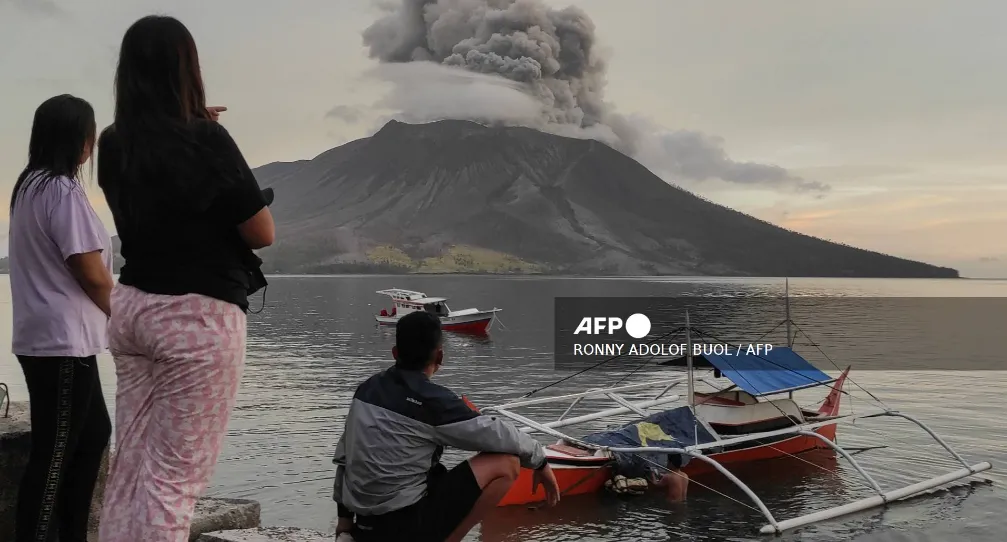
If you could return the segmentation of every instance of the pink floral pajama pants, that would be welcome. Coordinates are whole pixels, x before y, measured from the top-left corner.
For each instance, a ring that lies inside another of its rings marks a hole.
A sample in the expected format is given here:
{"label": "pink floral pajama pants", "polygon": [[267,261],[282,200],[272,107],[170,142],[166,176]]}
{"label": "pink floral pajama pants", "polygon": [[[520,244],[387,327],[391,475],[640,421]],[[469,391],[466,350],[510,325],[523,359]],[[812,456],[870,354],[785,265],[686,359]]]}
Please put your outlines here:
{"label": "pink floral pajama pants", "polygon": [[115,451],[111,460],[99,530],[99,542],[187,542],[195,503],[209,482],[220,451],[240,381],[245,356],[246,316],[236,305],[195,294],[172,296],[149,294],[121,284],[114,287],[111,297],[112,316],[109,323],[109,341],[116,368]]}

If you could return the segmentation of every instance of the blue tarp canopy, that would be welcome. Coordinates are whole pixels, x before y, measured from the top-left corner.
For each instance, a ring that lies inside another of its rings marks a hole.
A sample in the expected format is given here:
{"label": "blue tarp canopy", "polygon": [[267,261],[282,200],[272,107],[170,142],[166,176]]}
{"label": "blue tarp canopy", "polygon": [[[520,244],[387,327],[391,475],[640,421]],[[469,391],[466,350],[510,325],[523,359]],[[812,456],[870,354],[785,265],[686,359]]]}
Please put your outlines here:
{"label": "blue tarp canopy", "polygon": [[[672,449],[713,442],[714,438],[696,419],[689,407],[680,407],[653,414],[645,418],[623,426],[619,429],[591,434],[581,438],[585,442],[608,447],[656,447]],[[670,464],[679,468],[688,463],[689,457],[683,454],[672,453],[666,454],[646,452],[648,453],[613,453],[616,472],[630,478],[646,477],[651,472],[661,473],[661,467]]]}
{"label": "blue tarp canopy", "polygon": [[[719,370],[724,376],[741,389],[755,396],[765,395],[821,385],[835,380],[812,365],[789,347],[774,347],[771,351],[754,354],[745,353],[743,347],[741,352],[737,353],[728,348],[728,355],[708,354],[693,356],[693,364],[694,368],[711,366]],[[683,357],[661,363],[665,365],[685,366],[687,359]]]}

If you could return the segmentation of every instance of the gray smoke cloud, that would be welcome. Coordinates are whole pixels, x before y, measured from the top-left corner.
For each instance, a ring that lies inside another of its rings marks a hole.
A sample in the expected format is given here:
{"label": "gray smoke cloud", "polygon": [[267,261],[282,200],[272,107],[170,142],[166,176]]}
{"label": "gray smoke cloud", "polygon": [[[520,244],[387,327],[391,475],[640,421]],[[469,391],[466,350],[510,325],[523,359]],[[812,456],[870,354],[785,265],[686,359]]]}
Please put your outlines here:
{"label": "gray smoke cloud", "polygon": [[[387,65],[410,66],[409,70],[387,67],[376,73],[393,84],[394,90],[382,105],[400,112],[399,117],[418,122],[454,118],[522,125],[565,136],[597,139],[633,157],[658,174],[673,181],[718,179],[745,185],[767,185],[800,191],[825,192],[829,186],[797,177],[779,166],[735,161],[728,157],[721,140],[698,132],[668,130],[641,118],[619,114],[613,104],[605,102],[606,62],[598,50],[594,23],[583,9],[573,6],[562,9],[552,8],[537,0],[376,0],[382,16],[363,32],[363,41],[372,57]],[[498,86],[481,79],[478,86],[449,80],[457,70],[504,79],[519,86]],[[518,94],[535,99],[532,112]],[[476,95],[492,87],[492,96]],[[515,114],[509,103],[522,105]],[[424,89],[424,84],[438,86],[437,90]]]}
{"label": "gray smoke cloud", "polygon": [[343,105],[337,105],[331,109],[326,113],[325,118],[337,119],[349,124],[354,124],[360,121],[363,116],[362,112],[359,108]]}
{"label": "gray smoke cloud", "polygon": [[498,76],[465,71],[457,68],[430,62],[410,62],[408,63],[383,64],[370,71],[368,75],[391,84],[390,92],[377,102],[378,107],[392,113],[383,122],[393,118],[404,122],[419,123],[444,119],[466,119],[491,124],[495,123],[532,126],[540,123],[542,106],[538,100],[523,91],[521,84]]}

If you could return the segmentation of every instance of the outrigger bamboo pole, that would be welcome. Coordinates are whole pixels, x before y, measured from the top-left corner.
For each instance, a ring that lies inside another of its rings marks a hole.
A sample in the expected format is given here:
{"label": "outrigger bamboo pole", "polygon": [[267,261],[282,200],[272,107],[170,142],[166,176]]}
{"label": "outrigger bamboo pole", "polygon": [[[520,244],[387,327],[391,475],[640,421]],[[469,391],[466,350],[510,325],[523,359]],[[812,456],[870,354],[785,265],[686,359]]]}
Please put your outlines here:
{"label": "outrigger bamboo pole", "polygon": [[791,319],[789,299],[789,278],[785,278],[785,297],[786,319],[786,335],[787,347],[792,347],[793,343],[791,337]]}
{"label": "outrigger bamboo pole", "polygon": [[[622,406],[590,414],[543,423],[542,426],[549,428],[559,428],[618,415],[627,414],[633,411],[629,408]],[[676,402],[680,400],[679,395],[673,395],[667,397],[635,403],[634,406],[642,409],[654,407]],[[537,431],[534,427],[527,426],[520,429],[524,433],[532,433]],[[510,412],[505,409],[502,409],[503,412]]]}
{"label": "outrigger bamboo pole", "polygon": [[690,318],[688,309],[686,309],[686,322],[687,356],[687,393],[688,405],[694,416],[695,414],[695,404],[693,374],[693,362],[691,333]]}
{"label": "outrigger bamboo pole", "polygon": [[583,398],[606,397],[606,393],[627,391],[643,389],[679,383],[684,380],[681,376],[672,378],[610,388],[597,388],[583,392],[554,396],[549,396],[532,399],[521,400],[500,405],[488,407],[482,410],[488,412],[500,409],[509,409],[572,399]]}
{"label": "outrigger bamboo pole", "polygon": [[969,467],[950,472],[943,475],[879,495],[866,498],[848,504],[790,519],[778,522],[774,525],[765,525],[760,530],[760,534],[779,534],[784,531],[885,505],[890,502],[906,498],[917,494],[990,469],[992,465],[986,461]]}

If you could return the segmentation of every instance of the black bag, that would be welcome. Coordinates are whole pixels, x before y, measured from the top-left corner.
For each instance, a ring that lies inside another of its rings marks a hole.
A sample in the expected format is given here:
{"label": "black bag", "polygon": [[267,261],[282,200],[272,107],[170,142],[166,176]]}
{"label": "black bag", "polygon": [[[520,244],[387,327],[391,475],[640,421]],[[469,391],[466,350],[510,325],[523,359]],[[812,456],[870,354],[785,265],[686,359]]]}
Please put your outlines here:
{"label": "black bag", "polygon": [[261,289],[262,289],[269,285],[266,279],[260,268],[256,268],[248,272],[249,276],[249,286],[246,294],[250,296]]}
{"label": "black bag", "polygon": [[244,258],[244,264],[248,277],[248,282],[247,295],[249,296],[266,287],[268,283],[264,275],[261,270],[262,261],[254,252],[249,249]]}

